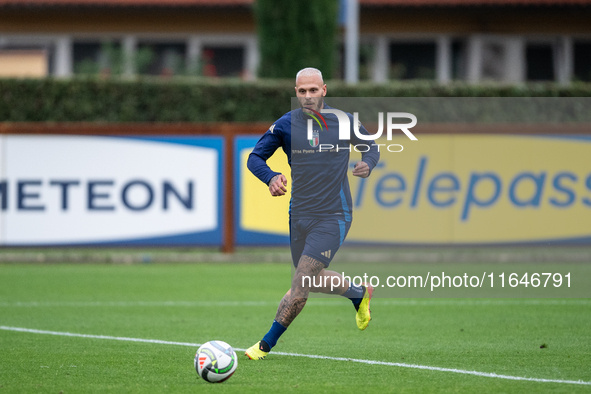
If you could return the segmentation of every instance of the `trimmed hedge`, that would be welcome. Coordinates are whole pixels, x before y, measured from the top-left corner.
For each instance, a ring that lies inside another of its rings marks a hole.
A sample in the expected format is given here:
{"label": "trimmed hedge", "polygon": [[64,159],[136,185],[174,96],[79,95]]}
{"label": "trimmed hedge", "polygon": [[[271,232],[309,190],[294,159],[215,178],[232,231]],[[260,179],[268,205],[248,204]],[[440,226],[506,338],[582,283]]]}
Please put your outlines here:
{"label": "trimmed hedge", "polygon": [[[255,82],[246,82],[235,80],[172,79],[168,80],[155,79],[121,80],[112,78],[103,80],[93,79],[74,79],[68,80],[46,79],[0,79],[0,121],[27,122],[53,121],[58,122],[80,121],[101,122],[229,122],[273,121],[289,110],[291,97],[295,96],[293,80],[263,80]],[[328,95],[335,97],[591,97],[591,84],[575,84],[565,87],[554,84],[535,84],[515,86],[489,85],[473,86],[459,83],[443,86],[430,82],[403,82],[379,85],[366,83],[351,86],[335,81],[328,83]]]}

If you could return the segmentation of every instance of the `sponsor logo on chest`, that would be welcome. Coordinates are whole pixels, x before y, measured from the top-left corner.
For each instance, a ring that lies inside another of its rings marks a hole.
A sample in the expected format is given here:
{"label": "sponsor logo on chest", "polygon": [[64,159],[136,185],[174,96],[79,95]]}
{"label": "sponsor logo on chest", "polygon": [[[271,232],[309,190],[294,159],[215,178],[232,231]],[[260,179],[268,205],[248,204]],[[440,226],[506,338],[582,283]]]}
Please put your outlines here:
{"label": "sponsor logo on chest", "polygon": [[312,138],[308,140],[311,147],[317,147],[319,144],[319,131],[313,131],[311,135]]}

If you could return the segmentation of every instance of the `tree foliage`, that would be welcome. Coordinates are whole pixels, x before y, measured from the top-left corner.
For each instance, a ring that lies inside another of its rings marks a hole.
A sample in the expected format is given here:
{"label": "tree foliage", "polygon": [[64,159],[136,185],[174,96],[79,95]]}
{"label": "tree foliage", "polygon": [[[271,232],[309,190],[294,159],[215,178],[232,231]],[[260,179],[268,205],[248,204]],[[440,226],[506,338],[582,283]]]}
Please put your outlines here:
{"label": "tree foliage", "polygon": [[327,80],[331,78],[334,65],[334,57],[337,49],[336,44],[338,0],[316,0],[309,2],[295,1],[257,0],[255,7],[261,57],[261,63],[259,69],[259,76],[266,78],[294,78],[296,73],[301,69],[307,67],[314,67],[320,69]]}

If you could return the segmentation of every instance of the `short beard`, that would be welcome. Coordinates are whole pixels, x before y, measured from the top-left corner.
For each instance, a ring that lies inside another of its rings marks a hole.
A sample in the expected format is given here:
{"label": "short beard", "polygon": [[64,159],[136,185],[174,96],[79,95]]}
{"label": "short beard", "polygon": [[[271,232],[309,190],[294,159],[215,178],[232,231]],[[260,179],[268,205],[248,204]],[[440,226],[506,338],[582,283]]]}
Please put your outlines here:
{"label": "short beard", "polygon": [[[320,112],[324,105],[324,98],[319,96],[317,104],[311,108],[315,111]],[[300,102],[299,102],[301,109],[306,113],[312,113],[312,111],[305,107],[310,107],[310,105],[306,106]]]}

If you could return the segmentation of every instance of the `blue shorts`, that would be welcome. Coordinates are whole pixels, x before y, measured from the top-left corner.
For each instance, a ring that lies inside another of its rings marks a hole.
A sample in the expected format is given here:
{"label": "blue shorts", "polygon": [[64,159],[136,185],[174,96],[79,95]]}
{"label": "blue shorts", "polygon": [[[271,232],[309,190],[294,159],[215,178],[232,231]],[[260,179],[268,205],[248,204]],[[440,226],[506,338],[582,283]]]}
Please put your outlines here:
{"label": "blue shorts", "polygon": [[290,219],[290,244],[293,264],[296,268],[302,255],[308,256],[322,262],[327,268],[344,240],[350,228],[351,223],[343,220],[331,219]]}

